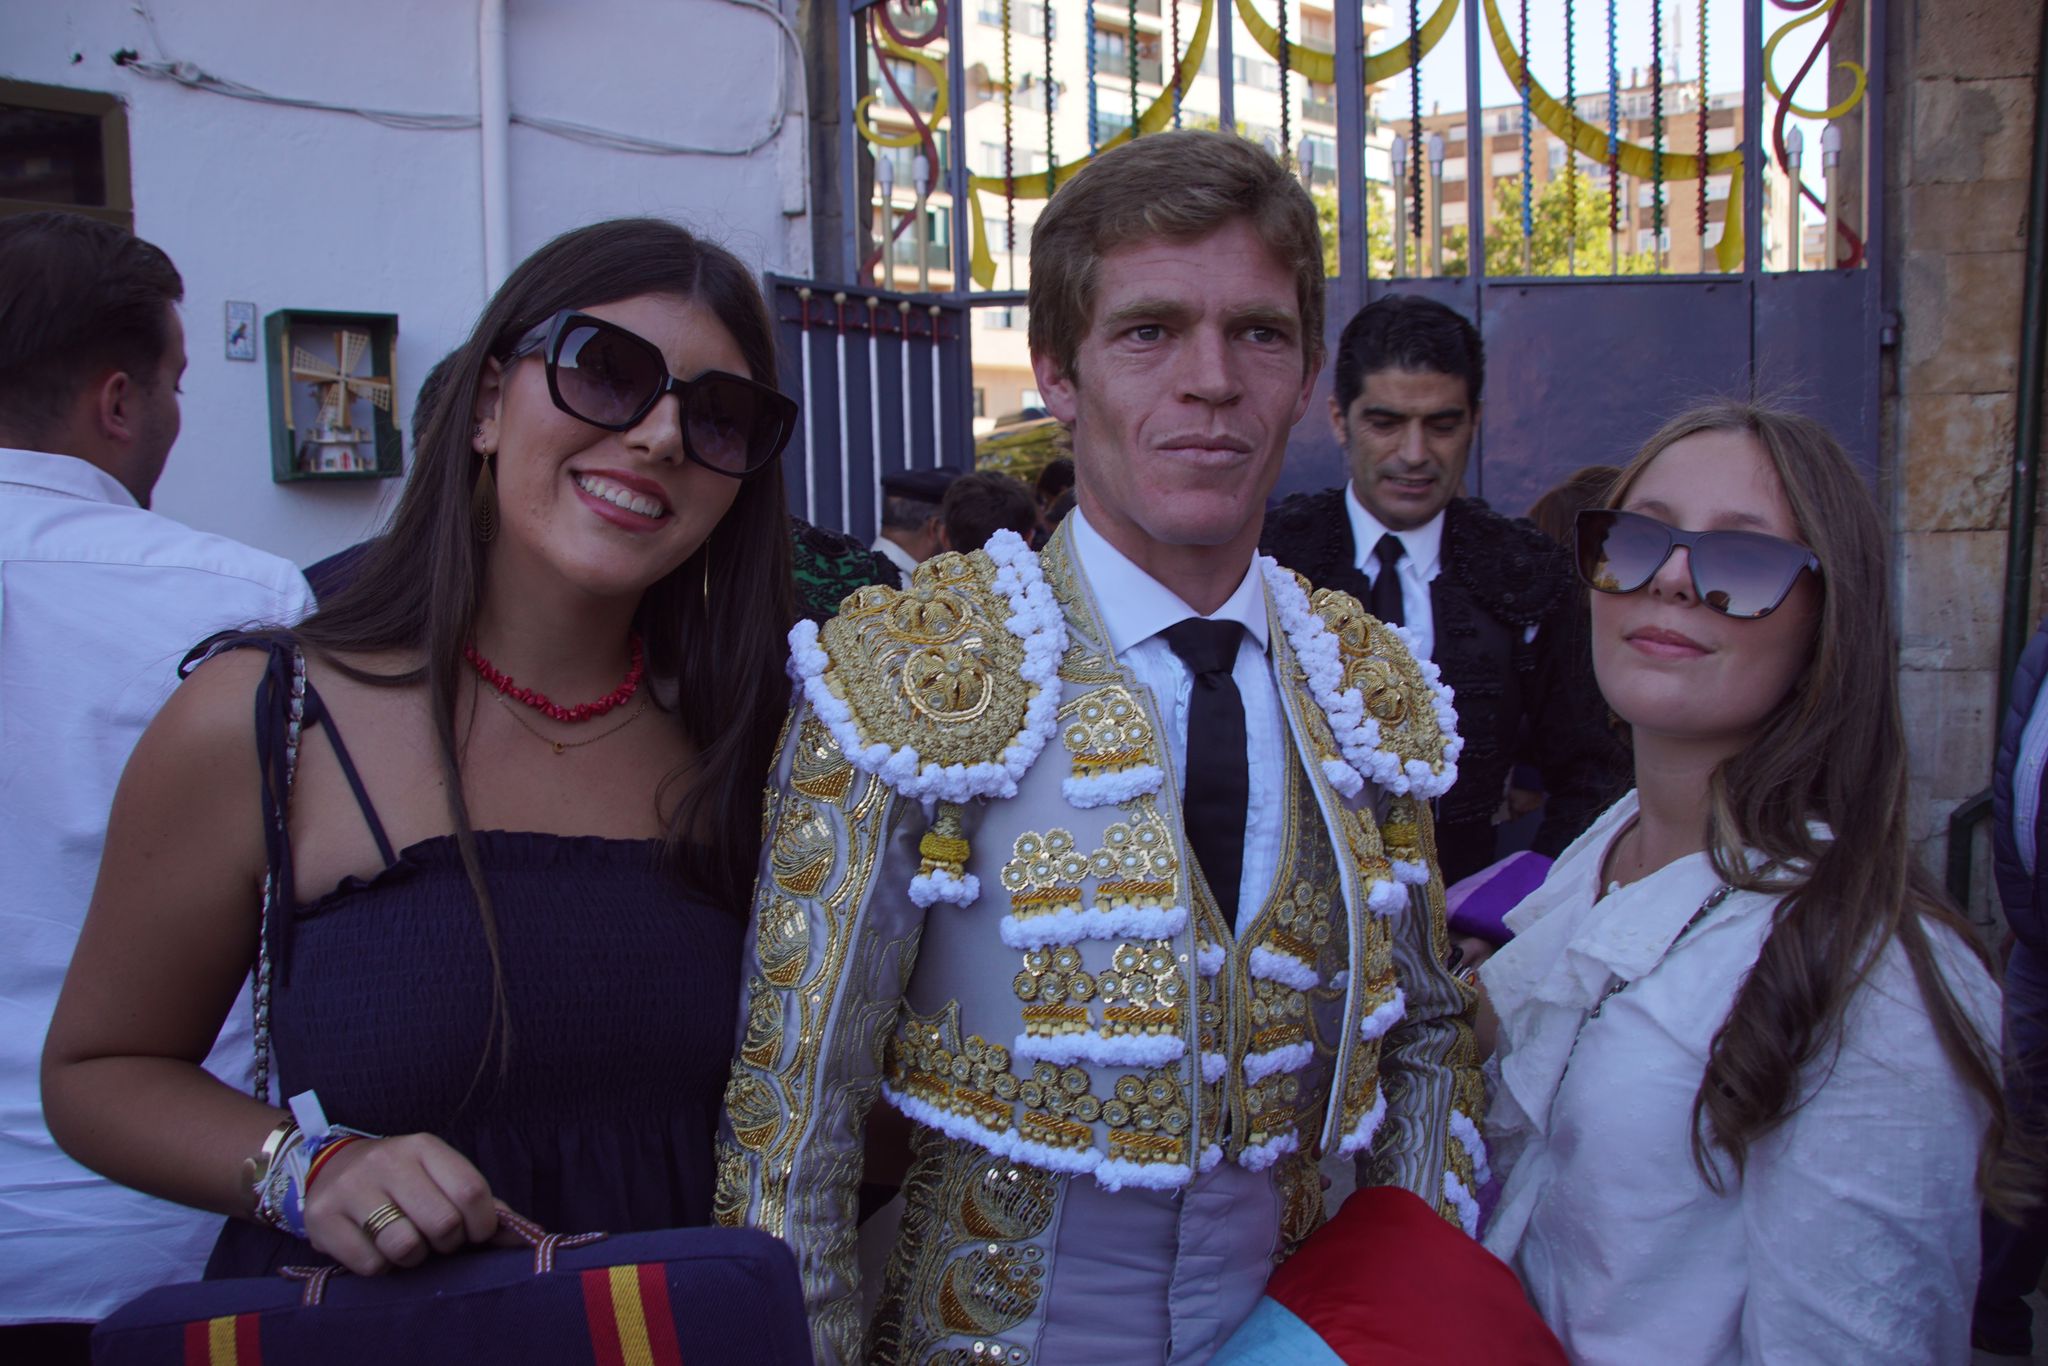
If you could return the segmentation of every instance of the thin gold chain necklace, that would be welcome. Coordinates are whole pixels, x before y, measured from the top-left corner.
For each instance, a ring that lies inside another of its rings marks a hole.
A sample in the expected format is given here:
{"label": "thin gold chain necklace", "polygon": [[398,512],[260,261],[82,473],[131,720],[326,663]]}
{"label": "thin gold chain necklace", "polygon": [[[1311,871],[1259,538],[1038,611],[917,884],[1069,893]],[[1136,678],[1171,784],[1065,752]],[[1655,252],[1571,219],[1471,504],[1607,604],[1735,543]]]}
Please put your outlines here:
{"label": "thin gold chain necklace", "polygon": [[625,719],[598,734],[579,739],[566,741],[555,739],[542,733],[523,717],[511,698],[503,693],[496,693],[497,697],[513,720],[531,735],[552,747],[554,753],[559,756],[567,750],[595,743],[616,734],[629,726],[640,717],[646,706],[646,696],[643,692],[638,703]]}

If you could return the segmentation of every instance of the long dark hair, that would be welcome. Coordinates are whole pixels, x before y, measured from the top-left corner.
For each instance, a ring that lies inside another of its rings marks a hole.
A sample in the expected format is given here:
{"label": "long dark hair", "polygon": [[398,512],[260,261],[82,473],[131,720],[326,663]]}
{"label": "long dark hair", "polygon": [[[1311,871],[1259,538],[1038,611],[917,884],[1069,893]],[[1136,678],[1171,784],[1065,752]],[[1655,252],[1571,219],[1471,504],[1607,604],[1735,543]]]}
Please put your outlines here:
{"label": "long dark hair", "polygon": [[[2006,1142],[2006,1112],[1992,1049],[1960,1005],[1941,970],[1934,939],[1951,932],[1991,967],[1974,933],[1913,856],[1906,818],[1907,754],[1897,684],[1897,654],[1886,538],[1875,500],[1851,460],[1825,427],[1797,413],[1725,400],[1685,411],[1658,431],[1620,474],[1605,502],[1619,507],[1642,470],[1677,441],[1705,432],[1737,432],[1752,438],[1778,475],[1799,533],[1823,564],[1822,606],[1807,667],[1743,749],[1718,765],[1710,780],[1707,849],[1719,877],[1738,888],[1780,896],[1770,934],[1713,1042],[1693,1110],[1693,1161],[1711,1189],[1724,1188],[1708,1144],[1725,1151],[1739,1176],[1751,1147],[1803,1104],[1806,1068],[1841,1046],[1843,1018],[1852,997],[1895,941],[1906,958],[1945,1057],[1991,1115],[1979,1160],[1978,1187],[1988,1206],[2003,1213],[2027,1203],[2029,1179]],[[1816,838],[1812,822],[1824,823],[1832,838]],[[1747,850],[1765,857],[1754,867]]]}
{"label": "long dark hair", "polygon": [[[410,477],[386,531],[374,544],[353,581],[296,629],[300,640],[350,677],[378,686],[427,686],[454,831],[492,958],[499,1019],[504,1019],[497,925],[462,791],[455,726],[459,686],[473,677],[461,653],[473,634],[485,581],[486,549],[476,538],[469,506],[479,464],[470,439],[480,378],[491,358],[503,356],[525,333],[565,307],[589,307],[650,293],[694,299],[711,311],[733,336],[755,381],[776,384],[772,325],[754,278],[735,256],[670,222],[645,218],[608,221],[563,234],[532,254],[501,286],[458,351],[419,440]],[[651,677],[676,680],[680,701],[675,717],[695,751],[689,766],[663,781],[663,796],[687,783],[666,824],[665,864],[736,914],[745,915],[759,849],[761,792],[787,706],[784,636],[796,612],[784,486],[779,464],[742,481],[736,500],[697,553],[645,592],[635,615]],[[391,650],[417,652],[421,665],[402,673],[368,672],[335,656]]]}

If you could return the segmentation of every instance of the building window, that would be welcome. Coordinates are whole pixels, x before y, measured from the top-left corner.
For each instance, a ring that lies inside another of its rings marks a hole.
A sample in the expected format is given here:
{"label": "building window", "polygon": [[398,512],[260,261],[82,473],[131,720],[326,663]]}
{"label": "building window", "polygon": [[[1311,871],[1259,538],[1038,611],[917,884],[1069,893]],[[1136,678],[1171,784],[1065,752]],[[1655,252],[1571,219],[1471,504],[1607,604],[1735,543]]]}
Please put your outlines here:
{"label": "building window", "polygon": [[1242,56],[1233,56],[1234,75],[1236,84],[1267,91],[1277,91],[1279,87],[1279,69],[1276,63]]}
{"label": "building window", "polygon": [[[1013,2],[1010,7],[1011,32],[1033,37],[1042,37],[1045,31],[1046,9],[1045,5],[1017,3]],[[985,26],[998,28],[1002,26],[1002,8],[998,0],[980,0],[977,15],[978,21]]]}
{"label": "building window", "polygon": [[977,419],[986,417],[986,390],[982,387],[973,387],[972,392],[972,416]]}
{"label": "building window", "polygon": [[59,208],[133,229],[133,218],[125,108],[114,95],[0,78],[0,216]]}
{"label": "building window", "polygon": [[[1015,108],[1042,112],[1046,111],[1048,104],[1057,112],[1062,86],[1057,82],[1047,83],[1038,73],[1026,72],[1017,79],[1013,93],[1013,104]],[[999,100],[1001,92],[997,91],[990,97]]]}

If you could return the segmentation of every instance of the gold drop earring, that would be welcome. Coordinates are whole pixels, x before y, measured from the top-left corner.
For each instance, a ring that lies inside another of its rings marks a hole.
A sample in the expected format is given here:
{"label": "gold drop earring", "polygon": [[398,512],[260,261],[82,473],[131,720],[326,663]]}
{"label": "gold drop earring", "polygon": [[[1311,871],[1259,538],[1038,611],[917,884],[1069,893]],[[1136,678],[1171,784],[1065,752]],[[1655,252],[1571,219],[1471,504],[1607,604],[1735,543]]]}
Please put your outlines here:
{"label": "gold drop earring", "polygon": [[[479,450],[480,466],[474,485],[472,500],[472,515],[475,535],[479,542],[488,543],[495,537],[498,527],[497,499],[492,469],[493,450]],[[483,434],[483,424],[477,423],[474,428],[473,435],[480,439]]]}

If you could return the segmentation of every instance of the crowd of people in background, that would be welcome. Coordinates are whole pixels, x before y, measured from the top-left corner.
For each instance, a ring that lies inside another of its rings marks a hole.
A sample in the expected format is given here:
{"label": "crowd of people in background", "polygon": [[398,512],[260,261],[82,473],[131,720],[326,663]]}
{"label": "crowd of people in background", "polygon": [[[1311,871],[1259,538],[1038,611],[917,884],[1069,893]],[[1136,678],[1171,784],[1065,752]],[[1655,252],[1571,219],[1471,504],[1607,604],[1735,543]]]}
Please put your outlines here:
{"label": "crowd of people in background", "polygon": [[[1064,449],[1035,479],[947,466],[886,473],[873,544],[790,514],[779,460],[797,420],[754,273],[730,252],[665,220],[619,219],[564,233],[518,266],[418,392],[405,488],[385,528],[306,570],[148,510],[178,433],[182,281],[166,253],[118,228],[56,212],[0,220],[0,936],[0,1359],[84,1362],[92,1324],[151,1286],[331,1263],[369,1277],[493,1241],[511,1214],[564,1233],[751,1223],[789,1243],[819,1360],[1280,1361],[1301,1316],[1269,1309],[1272,1266],[1331,1257],[1318,1162],[1344,1158],[1384,1228],[1423,1215],[1413,1254],[1447,1288],[1508,1266],[1526,1299],[1478,1319],[1392,1299],[1391,1282],[1334,1265],[1352,1332],[1438,1360],[1942,1363],[2032,1350],[2026,1297],[2048,1261],[2034,1173],[2047,994],[2048,633],[2023,660],[1997,772],[1997,865],[2011,958],[1992,952],[1911,857],[1887,537],[1865,477],[1819,423],[1742,400],[1695,407],[1510,516],[1465,491],[1487,374],[1479,330],[1441,302],[1387,293],[1340,328],[1325,415],[1342,486],[1271,497],[1323,364],[1321,237],[1300,183],[1249,142],[1190,131],[1106,152],[1053,197],[1031,243],[1030,350]],[[880,1295],[863,1300],[850,1269],[869,1103],[894,1111],[902,1219]]]}

